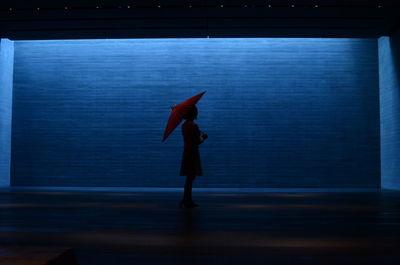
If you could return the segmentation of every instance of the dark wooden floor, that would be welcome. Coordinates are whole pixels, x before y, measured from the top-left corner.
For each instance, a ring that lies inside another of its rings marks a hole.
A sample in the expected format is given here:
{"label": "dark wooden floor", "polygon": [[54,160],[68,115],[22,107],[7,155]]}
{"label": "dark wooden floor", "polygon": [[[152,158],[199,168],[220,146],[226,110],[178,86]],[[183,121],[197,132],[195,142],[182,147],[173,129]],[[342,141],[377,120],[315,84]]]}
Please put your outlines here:
{"label": "dark wooden floor", "polygon": [[153,193],[147,192],[134,193],[22,191],[0,192],[0,247],[53,247],[72,248],[80,265],[157,264],[400,264],[400,193],[391,192],[371,193],[277,193],[263,194],[201,193],[196,195],[196,200],[202,207],[192,210],[180,210],[178,204],[181,194],[176,192]]}

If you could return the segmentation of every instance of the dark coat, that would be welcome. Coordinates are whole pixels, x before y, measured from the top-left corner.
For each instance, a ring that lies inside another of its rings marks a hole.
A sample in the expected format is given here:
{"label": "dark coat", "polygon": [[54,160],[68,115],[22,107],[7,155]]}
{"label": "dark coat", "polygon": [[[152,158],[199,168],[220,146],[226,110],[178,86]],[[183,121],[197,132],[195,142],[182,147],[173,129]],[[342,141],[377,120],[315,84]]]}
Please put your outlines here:
{"label": "dark coat", "polygon": [[202,176],[202,171],[201,164],[199,152],[199,146],[202,142],[200,137],[201,133],[199,129],[197,124],[193,121],[187,120],[182,126],[182,133],[184,140],[184,148],[183,155],[180,172],[180,176]]}

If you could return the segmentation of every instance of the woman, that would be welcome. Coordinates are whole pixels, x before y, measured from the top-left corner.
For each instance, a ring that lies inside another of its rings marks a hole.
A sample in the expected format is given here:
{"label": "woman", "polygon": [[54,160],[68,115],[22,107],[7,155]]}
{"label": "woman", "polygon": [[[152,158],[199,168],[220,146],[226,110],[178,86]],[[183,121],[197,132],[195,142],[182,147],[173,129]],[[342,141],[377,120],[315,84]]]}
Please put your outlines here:
{"label": "woman", "polygon": [[194,121],[198,115],[198,109],[194,106],[189,112],[188,111],[184,117],[185,121],[186,120],[182,126],[182,132],[184,140],[184,149],[180,173],[181,176],[186,176],[186,180],[184,188],[184,192],[182,201],[180,203],[181,208],[193,208],[198,206],[192,199],[192,185],[196,177],[202,175],[202,171],[199,152],[198,146],[206,139],[208,138],[208,135],[200,131],[197,125]]}

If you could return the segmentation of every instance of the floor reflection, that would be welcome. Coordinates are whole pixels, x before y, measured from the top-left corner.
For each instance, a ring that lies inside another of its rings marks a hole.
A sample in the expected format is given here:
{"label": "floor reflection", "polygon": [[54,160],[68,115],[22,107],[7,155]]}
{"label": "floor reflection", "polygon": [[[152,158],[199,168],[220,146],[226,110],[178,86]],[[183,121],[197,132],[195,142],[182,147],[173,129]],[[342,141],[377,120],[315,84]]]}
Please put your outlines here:
{"label": "floor reflection", "polygon": [[307,257],[306,264],[369,264],[394,264],[393,260],[400,260],[400,254],[397,249],[400,236],[400,193],[292,194],[222,194],[198,193],[194,194],[201,207],[190,210],[183,210],[178,207],[181,193],[133,193],[131,197],[128,193],[41,192],[1,192],[0,197],[0,246],[51,246],[70,247],[74,249],[81,265],[91,264],[130,264],[134,261],[139,264],[183,264],[194,263],[241,264],[249,262],[261,264],[298,264],[303,262],[302,257]]}

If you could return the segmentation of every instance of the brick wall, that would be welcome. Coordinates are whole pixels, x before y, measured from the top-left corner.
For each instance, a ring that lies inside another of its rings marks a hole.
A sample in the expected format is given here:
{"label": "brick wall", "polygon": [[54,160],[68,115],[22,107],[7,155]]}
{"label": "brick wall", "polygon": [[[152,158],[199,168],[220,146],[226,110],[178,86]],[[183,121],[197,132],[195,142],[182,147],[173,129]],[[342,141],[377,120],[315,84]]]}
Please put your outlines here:
{"label": "brick wall", "polygon": [[170,106],[204,90],[208,91],[199,104],[199,127],[211,136],[200,149],[205,174],[196,182],[196,187],[380,187],[379,138],[379,102],[377,41],[373,39],[159,39],[155,40],[97,40],[17,41],[15,59],[13,121],[12,170],[13,185],[174,187],[182,185],[183,179],[178,175],[182,149],[180,130],[175,131],[164,144],[161,140]]}

